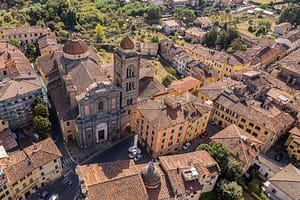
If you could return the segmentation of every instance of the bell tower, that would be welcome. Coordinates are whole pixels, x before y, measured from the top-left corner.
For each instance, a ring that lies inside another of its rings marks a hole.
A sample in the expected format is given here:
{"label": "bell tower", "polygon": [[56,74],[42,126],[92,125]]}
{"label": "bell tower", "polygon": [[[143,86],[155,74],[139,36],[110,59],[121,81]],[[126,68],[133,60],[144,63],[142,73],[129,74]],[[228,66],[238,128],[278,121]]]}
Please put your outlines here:
{"label": "bell tower", "polygon": [[136,52],[134,44],[132,40],[127,36],[121,41],[119,48],[114,55],[114,84],[122,88],[123,89],[121,95],[120,101],[121,103],[121,107],[124,111],[121,122],[122,130],[123,132],[126,128],[134,132],[136,127],[135,121],[135,117],[137,106],[137,100],[139,88],[139,82],[140,60],[140,55]]}

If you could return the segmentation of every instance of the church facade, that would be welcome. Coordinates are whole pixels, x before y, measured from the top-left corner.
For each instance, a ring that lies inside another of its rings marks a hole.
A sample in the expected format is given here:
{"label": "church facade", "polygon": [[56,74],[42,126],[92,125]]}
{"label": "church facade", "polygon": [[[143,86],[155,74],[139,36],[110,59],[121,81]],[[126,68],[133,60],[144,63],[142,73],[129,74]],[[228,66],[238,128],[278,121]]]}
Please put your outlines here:
{"label": "church facade", "polygon": [[56,109],[56,110],[65,141],[76,140],[79,148],[83,149],[88,148],[92,148],[99,143],[109,140],[116,140],[123,136],[124,132],[130,132],[135,130],[135,115],[139,84],[140,57],[136,50],[133,42],[129,37],[125,37],[121,42],[119,47],[114,56],[113,77],[108,74],[105,68],[101,65],[101,61],[97,54],[84,42],[79,39],[74,39],[67,42],[64,46],[61,52],[56,52],[43,57],[39,61],[40,69],[47,79],[49,92]]}

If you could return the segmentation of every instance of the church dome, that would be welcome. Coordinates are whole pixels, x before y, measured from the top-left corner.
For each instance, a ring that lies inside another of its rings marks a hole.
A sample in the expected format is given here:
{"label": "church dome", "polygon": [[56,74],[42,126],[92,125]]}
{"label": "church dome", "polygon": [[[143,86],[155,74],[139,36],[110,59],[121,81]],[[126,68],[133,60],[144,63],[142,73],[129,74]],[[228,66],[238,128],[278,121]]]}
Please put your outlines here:
{"label": "church dome", "polygon": [[128,37],[130,36],[125,36],[127,37],[123,38],[120,44],[120,47],[125,50],[134,49],[134,45],[133,41]]}
{"label": "church dome", "polygon": [[155,167],[155,166],[154,162],[149,162],[148,166],[144,167],[141,171],[141,175],[143,180],[146,187],[147,188],[151,189],[156,188],[160,185],[161,181],[160,179],[160,175],[158,171]]}
{"label": "church dome", "polygon": [[73,39],[75,40],[70,40],[65,44],[63,48],[63,52],[70,55],[78,55],[86,53],[89,49],[89,46],[83,41],[79,39]]}

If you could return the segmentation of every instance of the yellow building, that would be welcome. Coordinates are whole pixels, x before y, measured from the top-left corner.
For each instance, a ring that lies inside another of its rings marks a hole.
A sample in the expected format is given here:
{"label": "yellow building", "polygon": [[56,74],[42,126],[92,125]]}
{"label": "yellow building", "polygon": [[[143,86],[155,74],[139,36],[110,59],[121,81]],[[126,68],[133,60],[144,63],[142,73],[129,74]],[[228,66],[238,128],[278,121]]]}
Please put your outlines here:
{"label": "yellow building", "polygon": [[20,151],[15,151],[8,156],[0,158],[0,166],[2,167],[4,176],[7,180],[5,187],[8,188],[0,194],[0,198],[5,193],[5,199],[23,199],[28,198],[31,194],[35,192],[42,186],[61,177],[62,173],[62,167],[60,159],[62,155],[51,138],[46,139],[28,147],[27,147]]}
{"label": "yellow building", "polygon": [[224,52],[213,50],[205,47],[201,45],[196,45],[188,44],[184,46],[185,50],[189,53],[195,58],[204,64],[210,67],[211,67],[217,71],[219,75],[219,78],[226,77],[230,76],[233,72],[241,70],[246,68],[250,66],[250,62],[239,59]]}
{"label": "yellow building", "polygon": [[138,105],[137,126],[137,133],[139,134],[141,142],[152,157],[156,157],[167,154],[174,153],[181,149],[184,143],[198,136],[204,132],[206,128],[211,110],[200,102],[198,98],[188,93],[180,96],[162,96],[157,98],[140,101]]}
{"label": "yellow building", "polygon": [[213,114],[213,119],[219,126],[226,127],[232,124],[235,124],[239,127],[260,140],[265,143],[265,146],[263,152],[265,152],[275,143],[279,136],[286,132],[294,123],[294,119],[287,113],[283,112],[270,104],[265,103],[262,107],[260,102],[254,101],[247,106],[241,103],[237,97],[228,89],[218,97],[215,102],[215,110]]}
{"label": "yellow building", "polygon": [[9,128],[9,126],[8,121],[2,120],[0,118],[0,132],[1,132]]}
{"label": "yellow building", "polygon": [[287,148],[288,153],[290,157],[294,158],[298,161],[300,161],[300,130],[296,127],[295,127],[289,131],[290,134],[288,138],[285,143],[285,145]]}

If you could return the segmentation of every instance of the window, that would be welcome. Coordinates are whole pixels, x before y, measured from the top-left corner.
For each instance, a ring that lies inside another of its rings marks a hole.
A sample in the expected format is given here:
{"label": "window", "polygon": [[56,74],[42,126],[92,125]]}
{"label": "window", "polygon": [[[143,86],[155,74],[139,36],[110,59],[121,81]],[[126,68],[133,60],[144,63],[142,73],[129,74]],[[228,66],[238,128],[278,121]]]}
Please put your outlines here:
{"label": "window", "polygon": [[66,123],[67,126],[70,126],[70,122],[68,120]]}
{"label": "window", "polygon": [[241,122],[245,123],[246,121],[246,120],[242,118],[241,121]]}
{"label": "window", "polygon": [[44,176],[44,172],[43,173],[42,171],[41,176]]}
{"label": "window", "polygon": [[26,183],[23,183],[23,188],[25,188],[27,186]]}
{"label": "window", "polygon": [[261,128],[257,126],[254,128],[259,131],[260,131]]}
{"label": "window", "polygon": [[173,140],[173,136],[170,136],[170,140]]}
{"label": "window", "polygon": [[21,192],[20,191],[19,188],[16,188],[15,191],[17,193]]}
{"label": "window", "polygon": [[42,170],[44,168],[42,166],[38,169]]}
{"label": "window", "polygon": [[258,134],[254,132],[251,134],[255,137],[259,136],[258,135]]}
{"label": "window", "polygon": [[166,136],[166,132],[164,132],[163,135],[164,138]]}
{"label": "window", "polygon": [[165,139],[162,139],[162,143],[166,142],[165,141]]}
{"label": "window", "polygon": [[104,106],[103,105],[103,101],[99,101],[98,104],[98,111],[102,111]]}
{"label": "window", "polygon": [[265,131],[264,134],[267,135],[268,135],[268,131]]}
{"label": "window", "polygon": [[55,164],[57,161],[57,159],[55,159],[54,162]]}
{"label": "window", "polygon": [[289,149],[294,149],[294,146],[292,145],[288,146],[291,148]]}
{"label": "window", "polygon": [[172,135],[174,133],[174,129],[172,129],[171,131]]}
{"label": "window", "polygon": [[249,123],[249,126],[253,127],[255,125],[253,123]]}
{"label": "window", "polygon": [[132,114],[131,113],[131,110],[128,110],[128,115]]}
{"label": "window", "polygon": [[29,180],[30,184],[33,183],[33,179],[31,177]]}
{"label": "window", "polygon": [[251,130],[247,128],[246,131],[246,132],[251,133]]}
{"label": "window", "polygon": [[4,193],[8,196],[9,195],[9,191],[7,191]]}
{"label": "window", "polygon": [[90,110],[89,105],[84,105],[84,115],[86,116],[90,116]]}
{"label": "window", "polygon": [[174,145],[173,144],[173,142],[169,142],[168,146]]}
{"label": "window", "polygon": [[58,169],[58,166],[56,164],[55,169]]}
{"label": "window", "polygon": [[112,109],[116,109],[116,99],[112,99],[111,102],[111,107]]}

